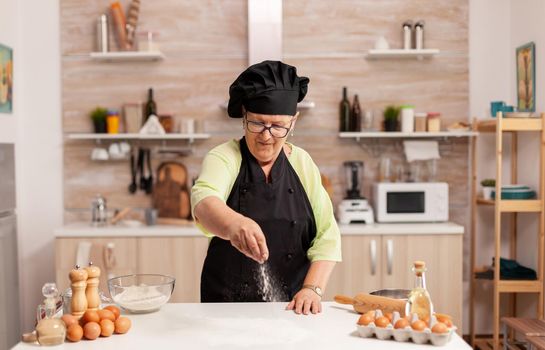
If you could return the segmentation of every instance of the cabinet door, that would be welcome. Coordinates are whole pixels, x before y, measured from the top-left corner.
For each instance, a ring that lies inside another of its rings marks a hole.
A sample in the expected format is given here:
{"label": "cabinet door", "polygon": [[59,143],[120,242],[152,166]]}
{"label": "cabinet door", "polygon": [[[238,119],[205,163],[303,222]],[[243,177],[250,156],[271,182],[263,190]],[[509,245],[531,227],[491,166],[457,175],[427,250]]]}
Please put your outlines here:
{"label": "cabinet door", "polygon": [[203,263],[206,256],[208,245],[208,238],[204,237],[172,237],[138,238],[138,269],[139,273],[153,273],[169,275],[176,278],[175,287],[170,302],[200,302],[200,279]]}
{"label": "cabinet door", "polygon": [[414,260],[424,260],[427,266],[426,279],[427,288],[430,293],[436,312],[451,314],[454,323],[460,331],[462,327],[462,243],[463,235],[402,235],[396,236],[384,235],[382,242],[382,250],[383,288],[412,288],[414,284],[414,275],[411,270]]}
{"label": "cabinet door", "polygon": [[340,294],[350,296],[354,296],[359,293],[364,292],[369,292],[380,289],[382,268],[380,262],[381,261],[380,236],[356,235],[342,235],[342,262],[336,264],[325,292],[324,301],[331,301],[335,295]]}
{"label": "cabinet door", "polygon": [[[81,243],[90,243],[89,260],[101,269],[99,289],[109,296],[107,284],[107,280],[112,277],[136,273],[137,268],[136,259],[137,253],[136,238],[56,238],[55,243],[56,267],[56,280],[59,291],[63,291],[70,286],[70,281],[68,277],[70,270],[73,269],[77,262],[77,253]],[[86,266],[85,262],[81,262]]]}

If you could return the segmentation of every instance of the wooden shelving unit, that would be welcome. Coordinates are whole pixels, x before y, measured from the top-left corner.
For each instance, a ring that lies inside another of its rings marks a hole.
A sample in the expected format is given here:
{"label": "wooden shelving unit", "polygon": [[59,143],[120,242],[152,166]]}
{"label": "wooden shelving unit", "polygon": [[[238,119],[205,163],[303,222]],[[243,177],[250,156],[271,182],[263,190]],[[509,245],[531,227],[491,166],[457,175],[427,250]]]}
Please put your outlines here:
{"label": "wooden shelving unit", "polygon": [[439,54],[441,50],[437,49],[379,49],[372,49],[367,52],[366,58],[369,59],[419,59],[430,58]]}
{"label": "wooden shelving unit", "polygon": [[[474,121],[473,130],[480,133],[495,133],[496,149],[496,194],[501,193],[502,180],[503,136],[505,132],[511,132],[511,183],[516,184],[518,164],[517,157],[518,131],[530,131],[539,132],[541,136],[540,146],[539,185],[539,199],[531,200],[502,200],[500,195],[496,195],[495,200],[486,200],[478,196],[477,191],[476,137],[472,143],[472,167],[473,171],[472,184],[471,261],[470,312],[470,342],[477,349],[500,349],[500,297],[502,293],[509,293],[509,313],[514,317],[516,313],[516,295],[520,293],[533,293],[538,295],[536,318],[543,319],[544,294],[543,287],[545,263],[545,218],[544,214],[545,174],[545,113],[539,118],[504,118],[500,112],[496,119],[481,121]],[[517,214],[522,213],[537,213],[539,217],[539,229],[537,237],[537,280],[501,280],[499,266],[501,247],[501,232],[502,214],[511,215],[510,228],[509,250],[511,259],[516,259],[517,243]],[[493,280],[479,279],[475,278],[476,266],[476,243],[477,231],[476,212],[479,206],[494,206],[494,255],[496,263]],[[475,331],[475,283],[488,283],[493,283],[493,335],[491,339],[476,338]]]}

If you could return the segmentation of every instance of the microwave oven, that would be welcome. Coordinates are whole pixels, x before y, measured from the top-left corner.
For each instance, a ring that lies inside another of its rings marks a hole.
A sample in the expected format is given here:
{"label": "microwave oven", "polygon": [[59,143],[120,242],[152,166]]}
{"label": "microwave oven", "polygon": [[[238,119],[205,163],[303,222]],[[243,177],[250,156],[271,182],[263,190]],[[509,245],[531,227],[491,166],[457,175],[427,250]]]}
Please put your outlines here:
{"label": "microwave oven", "polygon": [[373,195],[374,207],[377,222],[437,222],[448,221],[449,215],[449,202],[448,183],[430,182],[400,183],[392,183],[382,182],[374,184]]}

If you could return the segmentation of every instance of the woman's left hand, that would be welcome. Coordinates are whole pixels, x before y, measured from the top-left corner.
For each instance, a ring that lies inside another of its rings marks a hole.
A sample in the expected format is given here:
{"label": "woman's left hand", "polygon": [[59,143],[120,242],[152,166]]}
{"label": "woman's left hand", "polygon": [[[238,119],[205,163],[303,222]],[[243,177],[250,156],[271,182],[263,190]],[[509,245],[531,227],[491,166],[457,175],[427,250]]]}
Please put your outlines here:
{"label": "woman's left hand", "polygon": [[287,305],[286,310],[293,310],[297,314],[302,314],[308,315],[310,311],[312,314],[316,314],[322,311],[321,301],[321,297],[312,290],[307,288],[303,288],[296,294],[291,302]]}

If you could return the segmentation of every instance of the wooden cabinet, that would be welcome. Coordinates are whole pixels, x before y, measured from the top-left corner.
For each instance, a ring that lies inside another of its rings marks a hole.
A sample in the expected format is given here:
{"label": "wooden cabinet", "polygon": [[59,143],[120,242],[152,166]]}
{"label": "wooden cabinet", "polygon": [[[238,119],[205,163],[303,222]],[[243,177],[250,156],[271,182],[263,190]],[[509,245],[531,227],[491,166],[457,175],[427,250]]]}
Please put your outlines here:
{"label": "wooden cabinet", "polygon": [[[458,234],[446,235],[431,234],[429,235],[384,235],[378,236],[356,235],[344,235],[342,239],[343,261],[336,266],[326,290],[325,300],[331,300],[335,294],[342,294],[352,296],[358,293],[388,288],[401,288],[412,289],[414,282],[414,276],[411,270],[412,265],[415,260],[424,260],[427,266],[426,281],[436,311],[453,315],[453,321],[461,330],[462,314],[462,244],[463,235]],[[372,246],[376,240],[377,248],[376,258],[377,260],[376,275],[372,274]]]}
{"label": "wooden cabinet", "polygon": [[100,289],[108,296],[107,279],[116,276],[138,273],[156,273],[169,275],[176,278],[176,285],[170,302],[200,302],[200,275],[208,244],[208,239],[204,237],[153,237],[137,238],[133,237],[123,238],[57,238],[55,243],[56,249],[56,276],[57,284],[61,291],[70,286],[68,274],[77,262],[77,249],[86,250],[86,245],[90,245],[90,259],[93,263],[101,268]]}
{"label": "wooden cabinet", "polygon": [[176,279],[174,292],[171,298],[171,302],[200,302],[200,280],[203,263],[206,256],[208,245],[208,239],[204,237],[161,237],[157,238],[138,238],[138,273],[156,273],[174,276]]}
{"label": "wooden cabinet", "polygon": [[342,247],[343,261],[337,264],[331,276],[324,295],[324,300],[333,300],[334,295],[341,294],[352,296],[363,291],[373,291],[381,288],[381,283],[383,266],[381,263],[382,250],[381,252],[381,236],[355,235],[342,235]]}
{"label": "wooden cabinet", "polygon": [[100,284],[100,289],[107,295],[109,295],[107,281],[109,277],[132,274],[137,272],[137,238],[58,238],[55,240],[56,262],[56,280],[59,290],[63,291],[70,286],[70,281],[68,277],[70,271],[79,262],[83,267],[88,265],[85,261],[78,261],[78,250],[81,251],[81,256],[87,256],[87,250],[89,253],[89,260],[101,269]]}

